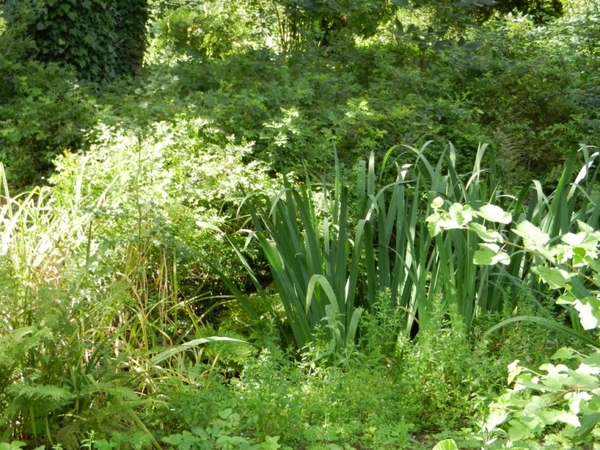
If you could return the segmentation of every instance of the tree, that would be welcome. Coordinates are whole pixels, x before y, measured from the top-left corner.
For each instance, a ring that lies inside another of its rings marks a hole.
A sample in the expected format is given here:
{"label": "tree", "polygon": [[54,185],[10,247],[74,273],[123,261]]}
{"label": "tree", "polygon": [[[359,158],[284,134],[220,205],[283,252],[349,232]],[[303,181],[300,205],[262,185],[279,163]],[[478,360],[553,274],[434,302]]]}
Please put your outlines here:
{"label": "tree", "polygon": [[495,4],[490,8],[482,8],[483,15],[486,19],[490,17],[493,11],[497,11],[504,14],[515,12],[531,15],[534,21],[538,23],[544,22],[550,17],[557,17],[563,15],[563,4],[562,0],[495,0]]}
{"label": "tree", "polygon": [[148,9],[148,0],[117,0],[116,21],[117,40],[116,45],[117,64],[115,68],[117,74],[135,74],[139,72],[142,66],[144,54],[146,47],[146,24],[149,18]]}
{"label": "tree", "polygon": [[536,23],[541,23],[545,21],[550,17],[560,17],[563,13],[563,0],[459,0],[455,1],[439,0],[391,0],[392,3],[400,7],[417,8],[431,8],[436,16],[444,18],[455,16],[455,12],[457,8],[463,9],[463,16],[465,13],[474,13],[482,21],[489,20],[496,11],[501,14],[516,13],[521,13],[530,15]]}
{"label": "tree", "polygon": [[277,0],[273,3],[282,10],[277,12],[277,18],[281,45],[284,50],[293,47],[298,47],[300,43],[315,42],[319,45],[329,45],[334,38],[343,30],[349,35],[367,37],[375,34],[380,23],[390,11],[387,0]]}
{"label": "tree", "polygon": [[31,39],[35,45],[27,57],[44,62],[57,62],[74,67],[82,77],[99,81],[113,79],[116,75],[137,73],[141,67],[146,42],[147,0],[6,0],[4,7],[4,15],[7,26],[7,32],[12,34],[15,39]]}

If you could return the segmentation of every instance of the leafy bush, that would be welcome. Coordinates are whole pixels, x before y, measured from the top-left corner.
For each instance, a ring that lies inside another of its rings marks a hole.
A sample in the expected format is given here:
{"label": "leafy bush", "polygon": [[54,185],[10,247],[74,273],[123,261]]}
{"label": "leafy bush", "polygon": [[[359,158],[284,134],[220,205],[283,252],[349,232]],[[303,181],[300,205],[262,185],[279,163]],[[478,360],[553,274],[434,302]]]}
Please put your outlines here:
{"label": "leafy bush", "polygon": [[[224,148],[211,144],[205,144],[199,134],[208,123],[199,119],[170,124],[164,123],[156,124],[152,136],[142,140],[126,132],[119,132],[115,129],[104,129],[98,143],[85,155],[66,155],[57,162],[59,173],[53,179],[55,196],[60,204],[66,206],[73,201],[73,192],[81,191],[88,194],[78,206],[84,210],[100,208],[102,215],[95,228],[97,238],[116,251],[128,247],[141,237],[155,243],[155,248],[168,250],[178,265],[180,283],[197,292],[207,282],[207,290],[218,289],[217,275],[203,259],[217,265],[237,282],[241,281],[239,267],[225,240],[225,235],[202,226],[207,223],[220,228],[240,244],[244,237],[234,235],[243,222],[235,220],[237,209],[247,193],[257,189],[269,191],[273,182],[264,172],[259,164],[243,164],[242,159],[251,149],[250,145],[242,146],[231,144]],[[126,254],[117,252],[111,258],[125,259]],[[123,230],[136,230],[132,233],[123,233]]]}
{"label": "leafy bush", "polygon": [[[600,235],[590,224],[597,225],[600,214],[600,202],[596,193],[595,197],[587,196],[579,210],[566,211],[553,206],[550,211],[557,221],[566,215],[566,219],[577,219],[577,231],[570,225],[565,228],[553,227],[556,232],[551,235],[527,220],[521,220],[512,231],[523,240],[515,243],[502,233],[483,228],[471,219],[479,217],[491,223],[511,223],[513,217],[496,206],[485,205],[477,209],[465,209],[460,205],[453,205],[448,213],[435,206],[436,212],[429,219],[433,233],[452,228],[465,228],[475,232],[483,242],[474,256],[473,263],[487,265],[510,263],[510,256],[496,244],[516,246],[533,255],[533,273],[547,285],[550,291],[558,293],[557,303],[576,313],[581,327],[574,320],[573,327],[591,330],[597,328],[600,318],[597,277]],[[509,384],[516,380],[514,388],[498,398],[490,407],[490,414],[482,432],[486,444],[492,444],[499,435],[502,439],[496,444],[498,448],[506,448],[522,442],[528,448],[543,448],[537,441],[543,437],[543,447],[568,448],[597,441],[594,428],[600,420],[597,395],[599,366],[597,361],[598,351],[588,356],[563,348],[554,354],[552,359],[566,362],[573,359],[580,361],[578,368],[571,368],[565,364],[543,364],[539,373],[518,366],[518,360],[509,365]],[[588,155],[584,147],[585,164],[569,192],[562,196],[560,190],[566,189],[565,176],[561,181],[557,195],[568,201],[588,172],[598,173],[592,166],[599,154]],[[588,335],[577,333],[537,317],[524,317],[523,320],[545,324],[559,330],[576,336],[595,347],[600,344]],[[506,431],[499,426],[505,423]]]}
{"label": "leafy bush", "polygon": [[0,91],[0,121],[2,125],[0,133],[0,161],[5,164],[10,182],[19,188],[38,182],[44,177],[48,176],[53,167],[52,162],[55,157],[65,151],[75,151],[86,147],[87,133],[96,121],[96,109],[86,93],[86,89],[76,79],[73,73],[54,64],[43,64],[35,62],[18,63],[9,58],[0,60],[0,79],[7,81],[4,89]]}
{"label": "leafy bush", "polygon": [[152,32],[159,47],[169,46],[172,50],[198,58],[203,57],[225,58],[241,50],[255,46],[258,39],[266,31],[258,29],[256,21],[260,15],[247,5],[239,5],[235,2],[225,2],[221,0],[211,0],[201,9],[184,6],[167,11],[155,22]]}

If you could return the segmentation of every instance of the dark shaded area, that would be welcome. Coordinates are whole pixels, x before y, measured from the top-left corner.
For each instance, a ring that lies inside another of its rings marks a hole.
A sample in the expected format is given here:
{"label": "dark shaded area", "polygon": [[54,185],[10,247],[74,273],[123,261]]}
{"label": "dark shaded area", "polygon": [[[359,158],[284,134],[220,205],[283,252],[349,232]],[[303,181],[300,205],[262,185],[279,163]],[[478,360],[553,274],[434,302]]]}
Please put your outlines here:
{"label": "dark shaded area", "polygon": [[67,67],[72,67],[76,69],[80,78],[96,81],[106,81],[114,79],[118,75],[134,75],[141,69],[146,43],[146,23],[148,19],[148,6],[146,0],[133,0],[112,2],[105,0],[87,0],[80,2],[73,2],[62,0],[7,0],[3,8],[8,33],[16,40],[31,41],[34,45],[30,47],[24,57],[41,62],[55,62]]}
{"label": "dark shaded area", "polygon": [[515,13],[521,13],[530,15],[536,23],[540,24],[546,22],[550,19],[562,16],[563,12],[563,4],[561,0],[496,0],[496,4],[487,8],[481,8],[478,12],[482,18],[488,19],[494,12],[498,12],[502,14]]}

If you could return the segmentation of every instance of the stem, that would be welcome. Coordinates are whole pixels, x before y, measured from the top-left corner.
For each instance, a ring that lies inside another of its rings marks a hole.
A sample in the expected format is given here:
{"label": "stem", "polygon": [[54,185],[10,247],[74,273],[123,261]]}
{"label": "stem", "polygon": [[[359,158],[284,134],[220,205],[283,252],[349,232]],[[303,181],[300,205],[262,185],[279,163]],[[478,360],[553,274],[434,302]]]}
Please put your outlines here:
{"label": "stem", "polygon": [[[534,249],[527,248],[522,245],[503,239],[503,246],[509,246],[534,254],[534,255],[542,257],[555,266],[559,265],[549,259],[544,255],[538,251]],[[583,273],[571,264],[566,262],[561,264],[570,269],[572,273],[574,273],[588,281],[594,284],[596,284],[594,277],[587,275]],[[476,232],[468,226],[463,228],[472,232]]]}

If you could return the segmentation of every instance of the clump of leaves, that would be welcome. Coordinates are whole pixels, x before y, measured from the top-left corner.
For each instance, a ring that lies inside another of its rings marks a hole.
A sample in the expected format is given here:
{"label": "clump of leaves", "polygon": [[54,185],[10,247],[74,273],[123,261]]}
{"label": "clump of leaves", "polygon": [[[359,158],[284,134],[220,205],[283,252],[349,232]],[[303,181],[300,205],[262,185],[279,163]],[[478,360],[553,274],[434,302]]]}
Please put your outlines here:
{"label": "clump of leaves", "polygon": [[20,188],[39,182],[51,172],[54,158],[61,153],[67,151],[75,151],[86,148],[90,138],[87,134],[96,122],[96,111],[85,90],[85,85],[77,81],[72,70],[62,68],[55,64],[43,64],[31,61],[23,63],[16,62],[10,58],[0,60],[0,79],[4,80],[0,92],[0,160],[5,165],[10,184]]}
{"label": "clump of leaves", "polygon": [[[489,224],[513,222],[512,215],[493,205],[484,205],[477,209],[465,208],[461,205],[452,205],[447,213],[439,202],[434,201],[434,214],[428,218],[433,235],[451,228],[463,228],[476,233],[482,241],[473,259],[473,263],[483,265],[510,264],[511,257],[503,248],[507,246],[515,246],[533,256],[532,272],[546,284],[550,293],[558,293],[557,303],[566,307],[578,320],[573,322],[573,329],[547,319],[536,317],[522,317],[509,320],[491,329],[488,333],[515,320],[523,320],[542,324],[578,338],[594,347],[599,347],[597,340],[583,331],[596,329],[600,321],[600,299],[598,295],[598,266],[600,235],[589,223],[596,224],[600,213],[600,200],[596,197],[587,196],[580,211],[572,210],[570,217],[579,219],[575,230],[568,221],[565,227],[553,226],[554,238],[527,220],[521,219],[511,231],[520,239],[515,243],[504,233],[490,229],[475,221],[476,217],[485,219]],[[499,397],[490,407],[491,412],[483,427],[482,440],[491,445],[497,438],[501,438],[495,445],[499,448],[509,447],[521,441],[532,448],[543,448],[536,442],[543,437],[543,445],[564,448],[595,442],[598,438],[594,430],[600,419],[598,395],[600,367],[597,350],[589,355],[562,348],[551,359],[566,362],[557,364],[547,363],[542,365],[539,372],[523,368],[516,361],[509,365],[509,384],[515,382],[515,387]],[[562,178],[558,190],[565,190],[561,200],[568,199],[589,172],[596,173],[593,164],[599,154],[588,155],[583,147],[586,164],[568,192]],[[579,361],[578,367],[569,367],[569,360]],[[559,201],[550,209],[550,213],[557,213]]]}

